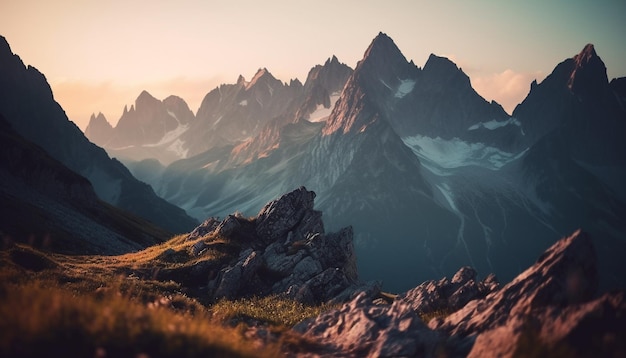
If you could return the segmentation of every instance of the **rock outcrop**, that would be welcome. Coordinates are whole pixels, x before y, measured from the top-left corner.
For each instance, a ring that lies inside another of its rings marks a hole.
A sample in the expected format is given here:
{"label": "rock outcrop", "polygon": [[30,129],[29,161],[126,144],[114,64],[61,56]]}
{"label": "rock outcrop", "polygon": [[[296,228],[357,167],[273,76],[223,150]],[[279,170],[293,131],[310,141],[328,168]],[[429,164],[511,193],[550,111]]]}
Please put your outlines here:
{"label": "rock outcrop", "polygon": [[534,309],[550,306],[564,307],[568,305],[588,301],[595,293],[598,281],[595,252],[591,239],[588,235],[579,231],[567,238],[560,240],[541,255],[537,262],[496,293],[483,300],[473,302],[441,321],[432,323],[431,327],[439,329],[455,335],[466,336],[483,332],[505,324],[514,316],[530,316]]}
{"label": "rock outcrop", "polygon": [[325,234],[321,211],[313,210],[315,193],[301,187],[267,204],[254,219],[244,218],[240,215],[230,215],[221,221],[211,217],[189,234],[188,240],[196,240],[191,249],[193,255],[201,255],[203,251],[216,244],[207,238],[223,238],[237,243],[240,248],[237,258],[214,274],[208,285],[209,295],[213,298],[235,298],[253,295],[283,294],[302,302],[312,304],[334,300],[347,301],[356,291],[363,290],[375,291],[379,288],[376,283],[364,284],[359,282],[356,267],[352,227],[347,227],[336,233]]}
{"label": "rock outcrop", "polygon": [[314,354],[337,356],[454,356],[488,357],[533,356],[566,356],[570,357],[623,356],[626,352],[626,307],[624,292],[611,292],[593,300],[598,282],[595,253],[591,239],[587,234],[578,231],[571,236],[560,240],[546,251],[535,264],[499,290],[493,274],[477,284],[474,269],[463,267],[451,280],[429,281],[397,297],[392,304],[377,305],[364,292],[337,310],[331,311],[297,325],[294,329],[321,347]]}
{"label": "rock outcrop", "polygon": [[451,280],[444,278],[438,281],[427,281],[399,296],[395,299],[408,303],[414,310],[422,315],[429,315],[438,312],[453,312],[463,307],[469,302],[478,298],[483,298],[500,287],[493,273],[480,282],[475,281],[477,273],[472,267],[463,267],[455,274]]}

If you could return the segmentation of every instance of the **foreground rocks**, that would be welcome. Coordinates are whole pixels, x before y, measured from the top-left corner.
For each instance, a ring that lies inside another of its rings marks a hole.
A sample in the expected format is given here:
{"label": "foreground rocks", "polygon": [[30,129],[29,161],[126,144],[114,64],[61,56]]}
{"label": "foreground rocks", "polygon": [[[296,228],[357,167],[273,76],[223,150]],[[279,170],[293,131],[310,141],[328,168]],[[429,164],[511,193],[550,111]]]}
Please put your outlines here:
{"label": "foreground rocks", "polygon": [[[253,218],[231,215],[222,220],[211,217],[187,236],[188,245],[185,253],[170,249],[162,254],[162,260],[176,261],[181,257],[194,263],[183,276],[198,278],[205,294],[212,299],[279,294],[305,303],[342,302],[342,306],[296,325],[291,333],[304,341],[303,345],[286,345],[283,354],[290,356],[382,357],[545,357],[626,357],[626,304],[624,292],[613,292],[597,296],[598,276],[597,261],[592,240],[587,234],[579,231],[557,242],[540,256],[537,262],[502,288],[493,274],[479,281],[476,270],[464,266],[451,278],[428,281],[392,299],[387,295],[381,295],[379,283],[361,283],[358,279],[351,227],[325,234],[321,212],[314,210],[315,193],[302,187],[269,203]],[[263,327],[252,325],[247,333],[262,343],[274,336]]]}
{"label": "foreground rocks", "polygon": [[365,293],[361,294],[337,310],[331,311],[297,325],[294,330],[321,347],[318,351],[294,354],[302,356],[311,355],[388,357],[392,356],[447,357],[501,357],[524,356],[541,357],[546,356],[569,357],[626,357],[626,305],[623,292],[608,293],[594,299],[598,281],[595,254],[590,236],[578,231],[571,236],[558,241],[541,256],[536,263],[500,290],[492,274],[480,282],[476,282],[476,272],[470,268],[463,268],[450,280],[429,281],[397,297],[391,305],[376,305]]}
{"label": "foreground rocks", "polygon": [[[254,295],[281,294],[307,304],[312,304],[333,301],[346,301],[357,291],[367,290],[374,293],[379,287],[374,283],[364,284],[359,282],[356,267],[352,227],[347,227],[336,233],[325,234],[322,218],[322,213],[313,209],[315,193],[301,187],[267,204],[255,218],[248,219],[237,215],[230,215],[223,220],[209,218],[192,232],[187,239],[196,241],[191,247],[191,254],[200,257],[207,251],[215,248],[221,239],[237,244],[239,248],[236,258],[215,272],[207,273],[209,280],[207,288],[209,296],[215,299],[224,298],[232,299]],[[197,271],[205,272],[199,260]]]}

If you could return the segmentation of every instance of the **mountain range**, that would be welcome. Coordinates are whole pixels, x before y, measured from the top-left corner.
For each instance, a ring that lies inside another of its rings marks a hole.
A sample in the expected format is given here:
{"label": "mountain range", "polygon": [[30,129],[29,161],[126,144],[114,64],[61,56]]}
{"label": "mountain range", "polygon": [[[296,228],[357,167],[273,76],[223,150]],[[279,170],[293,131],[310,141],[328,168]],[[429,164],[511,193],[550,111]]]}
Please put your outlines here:
{"label": "mountain range", "polygon": [[[276,80],[266,69],[261,69],[249,83],[240,77],[236,84],[220,86],[208,94],[186,130],[174,129],[151,142],[175,142],[181,158],[172,162],[163,155],[124,157],[122,151],[106,147],[121,157],[135,175],[151,184],[160,195],[183,208],[198,219],[239,211],[252,216],[270,199],[305,184],[318,194],[317,207],[328,216],[325,220],[332,229],[354,225],[360,272],[365,279],[381,278],[389,289],[401,290],[434,275],[452,275],[459,265],[469,265],[481,272],[494,272],[508,281],[557,238],[582,227],[596,238],[602,265],[604,285],[625,285],[618,272],[625,272],[626,266],[613,258],[626,254],[626,198],[624,184],[626,177],[626,117],[623,78],[608,81],[604,64],[590,43],[578,54],[558,64],[545,81],[531,83],[529,95],[509,116],[498,103],[485,101],[472,87],[470,78],[449,59],[432,54],[422,68],[407,60],[390,37],[381,32],[372,42],[353,71],[334,57],[311,70],[304,85],[293,79],[289,85]],[[412,272],[410,282],[396,272]],[[146,145],[138,141],[132,143],[133,150]],[[98,125],[95,118],[89,127]]]}
{"label": "mountain range", "polygon": [[[2,113],[20,135],[42,147],[66,166],[90,180],[99,198],[164,225],[193,222],[182,211],[158,209],[171,207],[156,194],[177,205],[198,220],[239,212],[249,216],[257,213],[270,200],[303,185],[317,192],[316,209],[322,210],[329,230],[353,225],[359,273],[364,280],[382,279],[387,290],[402,291],[432,277],[450,276],[461,266],[470,265],[480,273],[495,272],[501,280],[509,281],[557,239],[583,227],[594,238],[600,260],[602,286],[624,286],[626,243],[626,162],[624,146],[626,133],[625,79],[608,80],[605,66],[592,45],[559,64],[542,83],[533,82],[525,100],[509,116],[498,103],[485,101],[472,87],[470,78],[450,60],[432,54],[422,69],[406,59],[390,37],[380,32],[353,70],[334,56],[312,68],[303,85],[298,79],[283,84],[262,67],[249,82],[240,76],[234,84],[223,84],[207,94],[195,116],[182,99],[172,96],[160,101],[144,91],[113,128],[102,115],[94,115],[86,131],[88,137],[125,163],[134,175],[154,188],[136,181],[120,163],[87,141],[65,117],[39,71],[25,67],[10,50],[2,56],[7,73],[3,85]],[[162,214],[162,219],[149,218],[153,214]]]}
{"label": "mountain range", "polygon": [[[121,162],[110,158],[104,150],[90,142],[73,122],[69,121],[61,106],[55,101],[50,87],[44,75],[32,66],[26,66],[17,55],[13,54],[5,38],[0,36],[0,114],[3,119],[3,135],[13,138],[5,144],[20,145],[15,148],[8,147],[3,156],[12,153],[26,153],[23,157],[37,159],[37,163],[21,163],[21,177],[39,176],[33,193],[27,193],[27,186],[20,189],[20,195],[13,198],[16,202],[23,199],[21,193],[32,194],[38,192],[38,185],[48,181],[55,182],[59,177],[47,177],[48,174],[73,172],[71,174],[61,174],[62,178],[80,183],[85,196],[95,195],[91,200],[95,199],[110,205],[119,208],[135,217],[140,217],[155,224],[171,233],[181,233],[192,229],[198,222],[179,208],[156,195],[150,186],[136,179]],[[46,205],[40,208],[47,214],[43,223],[56,225],[55,221],[61,221],[51,208]],[[169,237],[162,232],[159,239],[155,238],[141,241],[153,243]],[[42,194],[48,195],[54,186],[46,184],[47,188]],[[10,182],[19,181],[20,176],[9,179]],[[34,205],[30,199],[21,204]],[[34,230],[37,228],[25,226],[23,230]],[[137,235],[142,236],[140,228]],[[27,234],[18,230],[20,235]]]}

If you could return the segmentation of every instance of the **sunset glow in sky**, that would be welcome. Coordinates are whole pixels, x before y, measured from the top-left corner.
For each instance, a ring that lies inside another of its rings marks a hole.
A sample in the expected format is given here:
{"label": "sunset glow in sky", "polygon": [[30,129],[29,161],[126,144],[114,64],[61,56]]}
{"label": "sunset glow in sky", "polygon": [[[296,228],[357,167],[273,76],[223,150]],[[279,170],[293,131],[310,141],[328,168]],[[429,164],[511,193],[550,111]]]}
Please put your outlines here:
{"label": "sunset glow in sky", "polygon": [[56,98],[68,115],[81,129],[85,128],[92,112],[102,112],[113,125],[117,122],[125,105],[130,105],[144,88],[160,100],[173,93],[185,99],[194,113],[207,93],[221,83],[235,83],[239,74],[250,80],[258,68],[265,67],[276,77],[285,82],[298,77],[303,83],[309,69],[335,54],[341,61],[354,68],[373,38],[381,31],[389,35],[408,59],[422,67],[431,53],[450,58],[469,75],[476,90],[488,100],[496,100],[510,112],[526,95],[533,79],[542,80],[561,61],[576,54],[588,43],[592,43],[607,66],[609,78],[626,76],[626,0],[581,1],[430,1],[408,0],[368,1],[289,0],[247,1],[178,1],[6,0],[0,2],[0,35],[6,37],[14,53],[46,75]]}

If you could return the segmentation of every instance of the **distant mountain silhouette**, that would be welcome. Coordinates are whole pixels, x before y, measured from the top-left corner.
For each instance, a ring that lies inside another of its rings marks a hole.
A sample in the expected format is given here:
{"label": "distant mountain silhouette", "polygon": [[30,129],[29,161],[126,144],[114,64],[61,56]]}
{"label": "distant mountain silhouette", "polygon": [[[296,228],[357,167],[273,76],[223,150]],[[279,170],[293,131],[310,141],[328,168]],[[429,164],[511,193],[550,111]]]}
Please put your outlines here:
{"label": "distant mountain silhouette", "polygon": [[149,185],[139,181],[117,160],[109,158],[106,152],[88,141],[81,131],[68,119],[60,105],[54,100],[52,92],[43,74],[31,66],[26,67],[18,56],[12,53],[10,48],[4,37],[0,37],[0,112],[20,135],[44,149],[49,155],[58,160],[73,171],[87,178],[92,184],[99,198],[113,205],[156,223],[173,232],[183,232],[192,228],[197,222],[180,209],[157,196]]}

